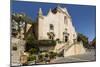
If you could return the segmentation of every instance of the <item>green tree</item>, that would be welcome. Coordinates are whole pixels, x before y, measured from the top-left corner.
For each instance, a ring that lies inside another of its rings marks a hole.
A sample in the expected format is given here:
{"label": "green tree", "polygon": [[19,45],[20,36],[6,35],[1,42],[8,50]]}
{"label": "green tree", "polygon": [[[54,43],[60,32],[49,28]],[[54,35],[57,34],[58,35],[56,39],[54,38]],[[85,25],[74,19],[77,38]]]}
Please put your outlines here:
{"label": "green tree", "polygon": [[29,51],[30,54],[34,54],[37,53],[37,49],[35,48],[31,48]]}
{"label": "green tree", "polygon": [[78,33],[77,41],[82,41],[83,42],[83,46],[86,48],[90,48],[89,47],[88,37],[87,37],[84,35],[80,33]]}
{"label": "green tree", "polygon": [[34,53],[38,53],[39,52],[39,48],[38,48],[36,40],[33,33],[31,31],[30,33],[26,38],[26,39],[25,51],[27,51],[32,54]]}
{"label": "green tree", "polygon": [[[17,21],[15,22],[18,23],[17,28],[18,26],[18,30],[17,30],[20,35],[21,33],[21,27],[24,27],[24,35],[26,32],[26,27],[27,23],[33,23],[33,22],[26,14],[22,13],[13,13],[11,17],[11,21],[12,20]],[[25,23],[25,25],[24,26],[21,24]],[[13,25],[13,21],[12,21],[12,25]]]}
{"label": "green tree", "polygon": [[26,17],[25,19],[26,15],[25,14],[21,14],[17,13],[18,14],[13,13],[12,16],[12,20],[15,20],[18,24],[18,30],[20,34],[21,27],[20,26],[20,22],[23,22],[21,23],[25,22]]}
{"label": "green tree", "polygon": [[91,43],[91,44],[95,49],[96,47],[96,36]]}

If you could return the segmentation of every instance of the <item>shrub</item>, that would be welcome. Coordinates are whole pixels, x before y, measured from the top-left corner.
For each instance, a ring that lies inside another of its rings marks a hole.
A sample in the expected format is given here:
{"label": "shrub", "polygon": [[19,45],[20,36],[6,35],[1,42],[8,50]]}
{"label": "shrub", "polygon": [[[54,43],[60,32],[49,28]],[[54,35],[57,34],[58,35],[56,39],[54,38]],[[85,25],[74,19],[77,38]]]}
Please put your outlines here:
{"label": "shrub", "polygon": [[57,53],[51,52],[49,52],[50,59],[52,59],[56,57],[57,55]]}
{"label": "shrub", "polygon": [[86,48],[90,47],[89,46],[88,37],[87,37],[84,35],[80,33],[78,33],[77,40],[78,41],[82,41],[83,42],[83,46]]}
{"label": "shrub", "polygon": [[43,55],[38,55],[38,59],[40,62],[43,61]]}
{"label": "shrub", "polygon": [[48,57],[48,54],[46,52],[45,57]]}
{"label": "shrub", "polygon": [[32,55],[31,54],[28,58],[28,61],[35,61],[36,60],[36,56]]}
{"label": "shrub", "polygon": [[31,48],[29,51],[30,54],[36,54],[38,52],[36,48]]}
{"label": "shrub", "polygon": [[91,44],[95,49],[96,47],[96,37],[92,40]]}
{"label": "shrub", "polygon": [[56,41],[52,40],[39,40],[38,42],[38,46],[42,46],[40,45],[45,46],[55,46],[56,45]]}

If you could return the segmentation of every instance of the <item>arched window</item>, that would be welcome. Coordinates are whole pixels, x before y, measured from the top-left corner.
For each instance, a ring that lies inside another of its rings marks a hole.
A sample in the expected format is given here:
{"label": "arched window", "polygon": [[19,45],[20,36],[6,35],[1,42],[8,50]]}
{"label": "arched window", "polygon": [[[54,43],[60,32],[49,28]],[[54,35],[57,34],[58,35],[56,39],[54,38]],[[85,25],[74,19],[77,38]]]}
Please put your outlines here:
{"label": "arched window", "polygon": [[50,24],[50,30],[54,30],[54,28],[53,24]]}

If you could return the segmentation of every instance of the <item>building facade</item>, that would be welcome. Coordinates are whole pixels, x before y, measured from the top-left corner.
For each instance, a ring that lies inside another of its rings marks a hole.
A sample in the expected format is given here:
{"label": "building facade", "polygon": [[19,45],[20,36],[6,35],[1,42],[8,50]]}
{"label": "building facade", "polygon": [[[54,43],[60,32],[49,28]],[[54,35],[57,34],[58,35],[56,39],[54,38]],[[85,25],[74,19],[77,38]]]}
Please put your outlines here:
{"label": "building facade", "polygon": [[66,8],[62,8],[59,6],[57,7],[52,10],[51,9],[49,10],[47,15],[45,16],[44,17],[41,7],[39,10],[38,14],[38,18],[36,22],[33,27],[34,27],[35,34],[38,40],[59,40],[61,42],[69,42],[70,44],[74,43],[74,42],[77,38],[77,34],[73,25],[72,22],[71,16],[69,14]]}

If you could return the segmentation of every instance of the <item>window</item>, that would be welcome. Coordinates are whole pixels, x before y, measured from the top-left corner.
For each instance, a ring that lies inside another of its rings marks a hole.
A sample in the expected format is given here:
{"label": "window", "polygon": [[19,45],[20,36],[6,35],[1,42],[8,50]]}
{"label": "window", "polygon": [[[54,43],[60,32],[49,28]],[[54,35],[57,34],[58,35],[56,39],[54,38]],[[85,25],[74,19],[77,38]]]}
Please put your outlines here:
{"label": "window", "polygon": [[53,24],[50,24],[50,30],[54,30],[54,28]]}
{"label": "window", "polygon": [[65,37],[65,42],[69,41],[68,40],[68,37],[66,35]]}
{"label": "window", "polygon": [[64,16],[64,23],[67,24],[67,18],[68,17]]}

